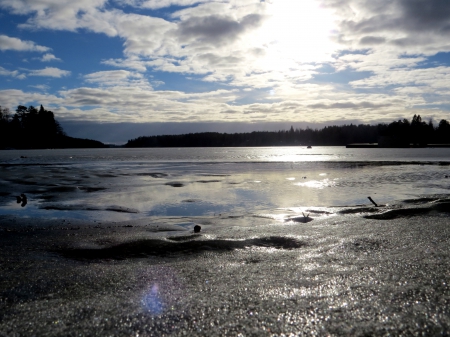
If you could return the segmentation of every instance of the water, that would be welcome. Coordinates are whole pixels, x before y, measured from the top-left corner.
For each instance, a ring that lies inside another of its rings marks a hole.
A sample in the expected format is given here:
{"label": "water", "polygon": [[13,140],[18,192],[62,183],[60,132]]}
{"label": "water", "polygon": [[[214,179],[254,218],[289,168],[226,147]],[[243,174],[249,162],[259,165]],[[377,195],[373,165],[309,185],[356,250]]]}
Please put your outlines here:
{"label": "water", "polygon": [[[268,148],[200,148],[140,149],[87,149],[0,151],[0,214],[13,214],[22,216],[94,219],[100,220],[111,219],[121,220],[151,216],[213,216],[219,214],[247,214],[285,209],[301,211],[313,207],[321,208],[367,204],[369,195],[378,203],[390,203],[432,194],[447,194],[450,186],[450,149],[348,149],[341,147],[272,147]],[[24,193],[28,196],[28,204],[24,207],[16,203],[15,196]]]}

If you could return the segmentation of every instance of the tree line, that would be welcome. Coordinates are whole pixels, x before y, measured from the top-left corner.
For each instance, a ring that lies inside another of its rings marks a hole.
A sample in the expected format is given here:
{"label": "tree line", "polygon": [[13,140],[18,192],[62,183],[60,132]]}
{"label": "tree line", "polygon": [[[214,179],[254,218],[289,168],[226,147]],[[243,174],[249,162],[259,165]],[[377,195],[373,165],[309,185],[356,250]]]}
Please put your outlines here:
{"label": "tree line", "polygon": [[10,148],[23,149],[61,148],[105,147],[101,142],[92,140],[75,138],[67,136],[60,124],[55,118],[53,112],[45,109],[41,104],[39,110],[33,106],[27,107],[19,104],[13,116],[8,109],[0,107],[0,149]]}
{"label": "tree line", "polygon": [[381,146],[394,147],[425,146],[429,144],[450,144],[450,123],[443,118],[436,127],[431,120],[427,123],[423,121],[420,115],[414,115],[411,122],[406,119],[395,121],[389,124],[383,123],[372,125],[365,124],[355,125],[327,126],[321,129],[295,129],[291,126],[290,130],[270,131],[257,131],[249,133],[226,133],[208,132],[177,135],[144,136],[129,140],[124,147],[219,147],[272,146],[312,145],[319,146],[344,146],[351,143],[380,143]]}

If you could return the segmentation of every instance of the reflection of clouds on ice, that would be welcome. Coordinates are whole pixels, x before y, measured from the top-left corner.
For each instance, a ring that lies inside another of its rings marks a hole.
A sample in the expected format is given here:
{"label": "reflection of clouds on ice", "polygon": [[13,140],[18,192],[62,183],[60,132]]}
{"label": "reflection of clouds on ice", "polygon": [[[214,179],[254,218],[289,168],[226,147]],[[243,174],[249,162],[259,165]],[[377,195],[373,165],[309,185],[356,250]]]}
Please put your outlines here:
{"label": "reflection of clouds on ice", "polygon": [[296,183],[295,185],[300,186],[318,189],[322,189],[326,187],[334,187],[337,185],[336,180],[338,179],[331,180],[327,178],[328,179],[318,180],[313,180],[305,182],[300,183]]}

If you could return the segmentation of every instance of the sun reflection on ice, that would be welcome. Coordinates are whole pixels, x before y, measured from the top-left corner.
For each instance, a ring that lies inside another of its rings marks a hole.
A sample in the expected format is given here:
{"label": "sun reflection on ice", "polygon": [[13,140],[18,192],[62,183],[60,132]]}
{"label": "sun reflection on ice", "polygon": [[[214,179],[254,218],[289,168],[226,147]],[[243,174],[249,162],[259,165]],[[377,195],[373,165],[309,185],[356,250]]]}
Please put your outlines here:
{"label": "sun reflection on ice", "polygon": [[326,187],[335,187],[337,184],[337,179],[331,180],[327,178],[326,179],[320,180],[314,180],[298,183],[295,184],[296,186],[309,187],[309,188],[322,189]]}

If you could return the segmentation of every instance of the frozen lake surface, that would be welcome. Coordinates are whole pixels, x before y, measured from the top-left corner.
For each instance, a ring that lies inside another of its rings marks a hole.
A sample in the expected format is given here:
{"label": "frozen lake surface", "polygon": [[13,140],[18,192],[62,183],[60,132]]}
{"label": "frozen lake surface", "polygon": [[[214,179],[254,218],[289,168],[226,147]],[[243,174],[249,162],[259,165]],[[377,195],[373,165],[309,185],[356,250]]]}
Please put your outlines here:
{"label": "frozen lake surface", "polygon": [[[369,203],[367,196],[382,204],[417,198],[423,195],[447,193],[450,186],[450,149],[348,149],[340,147],[318,147],[311,149],[300,147],[266,148],[109,149],[40,150],[28,151],[0,151],[0,214],[12,214],[37,217],[71,217],[102,220],[123,220],[149,216],[211,216],[215,214],[244,214],[264,211],[269,212],[282,208],[290,208],[350,206]],[[28,205],[23,208],[16,203],[15,196],[25,192],[28,198]]]}
{"label": "frozen lake surface", "polygon": [[[450,197],[450,149],[365,149],[284,147],[279,148],[130,149],[17,151],[0,151],[0,336],[406,336],[445,336],[450,334]],[[27,194],[26,206],[16,202],[16,195]],[[200,234],[192,232],[195,225],[202,226]],[[369,195],[379,206],[370,204]]]}

